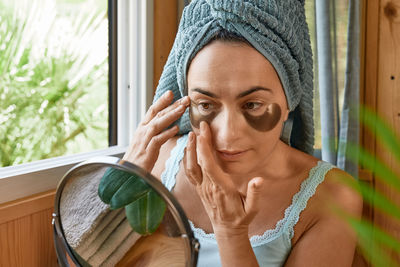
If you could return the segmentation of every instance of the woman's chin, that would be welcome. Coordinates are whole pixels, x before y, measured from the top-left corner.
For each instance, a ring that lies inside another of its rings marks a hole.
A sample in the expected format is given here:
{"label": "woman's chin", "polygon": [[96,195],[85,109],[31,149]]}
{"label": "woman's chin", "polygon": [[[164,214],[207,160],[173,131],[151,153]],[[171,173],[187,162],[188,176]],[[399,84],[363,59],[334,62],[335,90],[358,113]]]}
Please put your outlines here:
{"label": "woman's chin", "polygon": [[227,162],[221,162],[221,167],[225,173],[233,175],[245,175],[249,173],[250,171],[249,166],[250,168],[250,164],[247,162],[233,161],[229,161]]}
{"label": "woman's chin", "polygon": [[239,175],[240,176],[246,176],[250,173],[254,172],[256,162],[253,160],[256,160],[252,154],[252,150],[248,150],[240,153],[236,153],[232,155],[223,153],[217,152],[217,160],[219,165],[225,173],[230,174],[235,176]]}

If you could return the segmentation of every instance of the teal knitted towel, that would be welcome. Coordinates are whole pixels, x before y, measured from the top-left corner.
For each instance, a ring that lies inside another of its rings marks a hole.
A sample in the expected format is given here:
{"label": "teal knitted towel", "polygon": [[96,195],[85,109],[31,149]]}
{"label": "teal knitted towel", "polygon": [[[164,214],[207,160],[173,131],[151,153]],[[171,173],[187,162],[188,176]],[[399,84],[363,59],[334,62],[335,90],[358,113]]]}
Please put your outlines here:
{"label": "teal knitted towel", "polygon": [[[269,60],[276,70],[282,83],[290,111],[290,122],[286,123],[281,138],[291,145],[307,153],[312,153],[314,141],[313,110],[313,68],[312,54],[308,29],[305,16],[304,1],[300,0],[194,0],[184,9],[175,41],[160,79],[155,96],[154,101],[158,99],[166,90],[172,90],[176,100],[187,94],[186,81],[186,73],[188,64],[198,51],[208,43],[215,33],[222,29],[239,34],[249,41],[249,43]],[[191,131],[188,110],[177,123],[182,134]]]}

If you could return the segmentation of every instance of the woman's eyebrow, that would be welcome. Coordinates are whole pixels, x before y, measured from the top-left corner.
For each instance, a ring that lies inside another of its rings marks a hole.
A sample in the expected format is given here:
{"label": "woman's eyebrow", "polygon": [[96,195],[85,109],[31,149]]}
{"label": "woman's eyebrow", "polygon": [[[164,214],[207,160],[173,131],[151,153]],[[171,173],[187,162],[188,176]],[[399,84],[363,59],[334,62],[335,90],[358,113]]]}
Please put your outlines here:
{"label": "woman's eyebrow", "polygon": [[208,96],[214,98],[219,98],[219,96],[215,95],[215,94],[205,90],[197,88],[193,88],[195,89],[191,89],[191,91],[194,91]]}
{"label": "woman's eyebrow", "polygon": [[254,92],[262,90],[263,91],[272,92],[272,90],[271,89],[259,86],[255,86],[257,87],[253,87],[248,90],[245,91],[239,94],[236,98],[241,98],[250,94]]}

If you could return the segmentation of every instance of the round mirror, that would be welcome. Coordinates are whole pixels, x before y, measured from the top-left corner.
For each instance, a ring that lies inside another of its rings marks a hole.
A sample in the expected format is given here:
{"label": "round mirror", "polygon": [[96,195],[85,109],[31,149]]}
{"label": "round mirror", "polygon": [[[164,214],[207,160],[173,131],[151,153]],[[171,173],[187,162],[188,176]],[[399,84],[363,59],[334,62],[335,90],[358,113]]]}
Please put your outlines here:
{"label": "round mirror", "polygon": [[55,202],[55,210],[53,215],[54,239],[58,259],[61,266],[196,266],[199,247],[199,242],[195,239],[187,218],[178,202],[159,180],[135,165],[114,157],[101,157],[81,163],[67,172],[58,185]]}

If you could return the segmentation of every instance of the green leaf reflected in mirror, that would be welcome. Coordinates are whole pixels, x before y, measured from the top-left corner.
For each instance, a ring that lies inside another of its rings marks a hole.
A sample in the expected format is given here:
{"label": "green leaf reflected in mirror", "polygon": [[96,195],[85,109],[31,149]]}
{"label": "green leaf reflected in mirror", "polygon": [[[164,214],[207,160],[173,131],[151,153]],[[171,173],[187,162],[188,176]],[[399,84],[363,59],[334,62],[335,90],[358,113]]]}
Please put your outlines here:
{"label": "green leaf reflected in mirror", "polygon": [[110,209],[117,209],[125,207],[126,211],[126,215],[129,222],[134,231],[142,235],[146,235],[154,233],[162,221],[166,210],[166,205],[163,199],[142,179],[138,176],[124,171],[113,168],[108,168],[101,179],[98,190],[99,198],[105,203],[110,205]]}
{"label": "green leaf reflected in mirror", "polygon": [[151,190],[135,201],[125,207],[126,213],[127,218],[132,228],[138,233],[142,235],[146,235],[154,233],[157,229],[161,222],[164,216],[166,208],[165,202],[162,199],[155,191]]}

